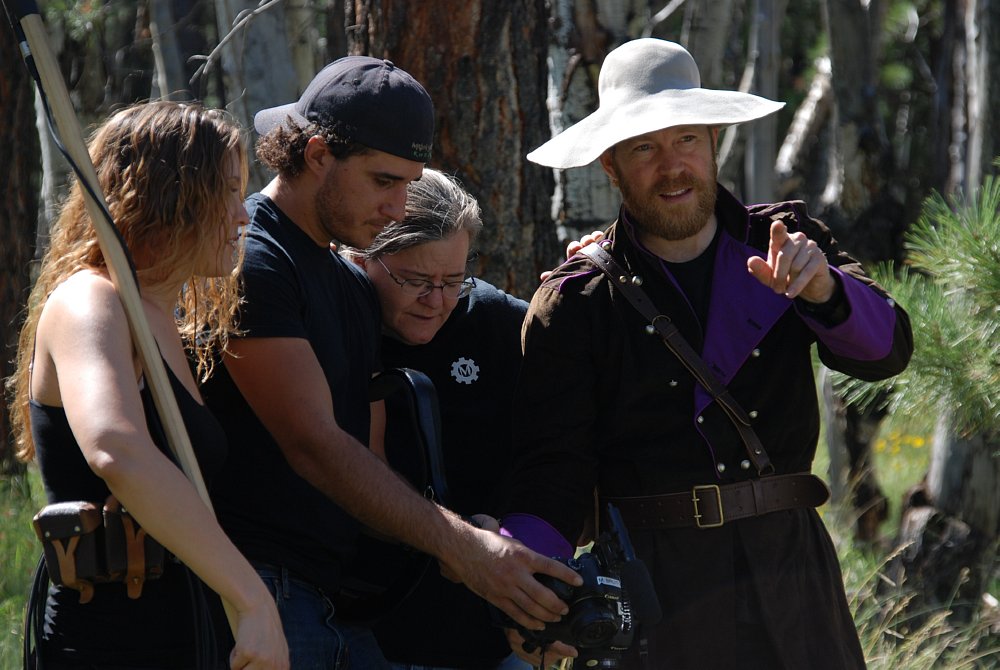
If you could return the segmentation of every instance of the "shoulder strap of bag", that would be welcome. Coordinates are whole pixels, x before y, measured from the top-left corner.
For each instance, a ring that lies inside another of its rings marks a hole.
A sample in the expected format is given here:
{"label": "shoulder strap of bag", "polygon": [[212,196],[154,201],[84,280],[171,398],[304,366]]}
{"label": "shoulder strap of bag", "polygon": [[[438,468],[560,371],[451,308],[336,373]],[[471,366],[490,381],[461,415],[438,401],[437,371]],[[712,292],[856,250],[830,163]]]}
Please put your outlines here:
{"label": "shoulder strap of bag", "polygon": [[625,271],[600,243],[586,246],[580,252],[592,260],[611,280],[613,285],[649,322],[646,328],[649,334],[658,333],[667,347],[681,362],[697,381],[723,409],[736,428],[759,475],[773,474],[774,468],[760,440],[752,428],[749,417],[704,361],[687,342],[668,316],[658,312],[655,306],[629,273]]}

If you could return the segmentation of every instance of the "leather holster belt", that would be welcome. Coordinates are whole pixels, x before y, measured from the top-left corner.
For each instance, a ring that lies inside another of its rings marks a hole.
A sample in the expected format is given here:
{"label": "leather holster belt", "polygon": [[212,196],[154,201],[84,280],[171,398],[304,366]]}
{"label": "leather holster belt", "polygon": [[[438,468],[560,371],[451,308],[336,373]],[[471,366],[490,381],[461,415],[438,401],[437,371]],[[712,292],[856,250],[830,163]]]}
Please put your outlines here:
{"label": "leather holster belt", "polygon": [[629,531],[654,530],[689,527],[716,528],[728,522],[778,511],[806,507],[817,507],[829,500],[830,490],[824,482],[812,474],[798,473],[768,476],[725,485],[708,484],[694,486],[689,491],[646,496],[622,497],[602,497],[603,503],[612,503],[618,508]]}

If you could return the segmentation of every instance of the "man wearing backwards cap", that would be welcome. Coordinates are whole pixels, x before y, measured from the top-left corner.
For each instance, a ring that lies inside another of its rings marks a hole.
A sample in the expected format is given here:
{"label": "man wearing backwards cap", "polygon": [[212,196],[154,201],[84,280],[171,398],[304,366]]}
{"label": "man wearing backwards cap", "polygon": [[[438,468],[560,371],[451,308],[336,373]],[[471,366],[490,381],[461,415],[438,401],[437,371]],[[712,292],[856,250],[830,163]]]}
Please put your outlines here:
{"label": "man wearing backwards cap", "polygon": [[422,85],[386,60],[355,56],[334,61],[316,76],[296,103],[261,111],[255,116],[258,158],[278,175],[246,203],[250,217],[244,264],[245,301],[238,322],[245,335],[231,342],[224,363],[205,389],[205,397],[225,427],[235,449],[213,495],[220,522],[275,594],[288,638],[293,668],[387,668],[370,631],[333,620],[330,600],[340,589],[341,569],[353,552],[361,522],[437,557],[444,569],[531,629],[558,619],[566,606],[532,577],[538,572],[573,580],[575,572],[498,534],[478,529],[418,494],[367,449],[374,414],[378,425],[380,406],[370,407],[366,394],[370,378],[379,366],[380,317],[377,297],[365,273],[330,250],[330,241],[365,249],[389,222],[403,218],[407,183],[420,178],[432,144],[434,107]]}
{"label": "man wearing backwards cap", "polygon": [[[554,555],[569,556],[593,507],[593,492],[619,508],[639,557],[649,568],[664,616],[660,624],[640,626],[622,668],[864,668],[864,659],[847,604],[834,547],[814,507],[827,500],[826,486],[809,473],[818,438],[819,419],[810,350],[814,343],[827,366],[869,380],[900,373],[910,359],[912,338],[907,315],[840,250],[823,223],[809,217],[801,201],[745,206],[717,183],[716,142],[720,127],[760,118],[779,109],[781,104],[743,93],[703,89],[692,56],[676,43],[640,38],[610,52],[599,75],[600,109],[528,155],[533,162],[562,169],[586,165],[597,158],[621,193],[623,206],[603,245],[621,267],[621,278],[609,279],[587,255],[577,254],[554,272],[535,293],[523,329],[524,362],[515,395],[515,455],[504,528],[530,546],[563,545]],[[673,324],[740,405],[762,448],[749,448],[724,409],[664,343],[655,326]],[[656,309],[647,319],[628,302],[619,282],[641,287]],[[560,643],[553,643],[548,658],[573,653]]]}

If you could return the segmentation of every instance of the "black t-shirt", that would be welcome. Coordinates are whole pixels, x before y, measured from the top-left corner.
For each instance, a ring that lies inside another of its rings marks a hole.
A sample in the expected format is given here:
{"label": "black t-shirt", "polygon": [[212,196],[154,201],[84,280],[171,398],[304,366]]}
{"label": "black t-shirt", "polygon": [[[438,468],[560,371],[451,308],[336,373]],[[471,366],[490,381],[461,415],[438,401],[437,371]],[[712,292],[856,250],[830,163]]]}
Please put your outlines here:
{"label": "black t-shirt", "polygon": [[[446,506],[462,514],[497,513],[497,499],[510,464],[512,395],[521,360],[520,331],[527,304],[478,279],[474,293],[460,301],[447,321],[429,344],[410,346],[385,335],[381,346],[384,367],[407,367],[426,373],[436,387],[441,413],[442,448],[449,494]],[[493,625],[485,602],[462,585],[443,579],[434,563],[412,595],[374,630],[386,657],[394,662],[440,667],[491,668],[511,652],[502,631]]]}
{"label": "black t-shirt", "polygon": [[[195,641],[198,635],[211,636],[210,630],[194,630],[200,617],[196,612],[186,568],[170,558],[161,577],[144,583],[139,599],[129,599],[123,583],[97,584],[91,602],[80,604],[78,591],[54,585],[50,587],[46,606],[44,631],[41,644],[43,657],[48,663],[91,664],[95,667],[192,668],[195,664]],[[101,507],[110,493],[106,483],[90,469],[73,435],[63,407],[46,406],[31,400],[29,408],[37,459],[48,503],[88,500]],[[167,371],[181,414],[205,481],[210,485],[226,456],[226,436],[209,410],[197,402],[167,366]],[[144,387],[141,392],[148,425],[156,425],[151,393]],[[154,441],[167,454],[166,446],[159,430],[151,429]],[[209,599],[218,607],[218,598],[207,589],[203,589]],[[219,649],[216,657],[224,660],[229,651]],[[228,639],[225,630],[216,630],[221,639]]]}
{"label": "black t-shirt", "polygon": [[707,322],[711,291],[712,275],[721,227],[720,225],[710,244],[699,256],[686,262],[676,262],[660,261],[673,277],[682,293],[687,299],[703,328]]}
{"label": "black t-shirt", "polygon": [[[345,431],[367,446],[371,419],[366,389],[377,366],[380,313],[376,295],[365,273],[326,248],[318,245],[266,197],[256,193],[246,202],[250,218],[244,267],[245,302],[241,308],[239,325],[247,337],[283,337],[308,339],[329,384],[336,420]],[[232,448],[214,495],[219,520],[236,545],[252,561],[286,568],[331,595],[339,590],[341,566],[354,550],[359,523],[292,470],[274,439],[253,412],[222,365],[203,390],[206,400],[224,426]]]}

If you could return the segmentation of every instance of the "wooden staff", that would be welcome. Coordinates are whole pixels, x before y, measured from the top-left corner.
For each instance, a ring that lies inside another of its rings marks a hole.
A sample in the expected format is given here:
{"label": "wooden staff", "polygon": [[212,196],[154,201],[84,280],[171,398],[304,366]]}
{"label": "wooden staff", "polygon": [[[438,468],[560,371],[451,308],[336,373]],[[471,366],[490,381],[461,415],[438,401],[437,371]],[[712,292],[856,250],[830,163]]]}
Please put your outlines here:
{"label": "wooden staff", "polygon": [[[15,28],[20,25],[20,48],[26,64],[47,98],[59,137],[83,187],[86,206],[111,278],[123,306],[135,346],[170,448],[184,473],[194,486],[200,498],[210,511],[214,510],[156,343],[142,307],[140,294],[125,248],[112,223],[106,216],[107,209],[96,172],[85,143],[80,126],[56,61],[48,45],[48,37],[34,1],[3,0]],[[237,623],[235,609],[223,599],[226,615],[235,636]]]}

